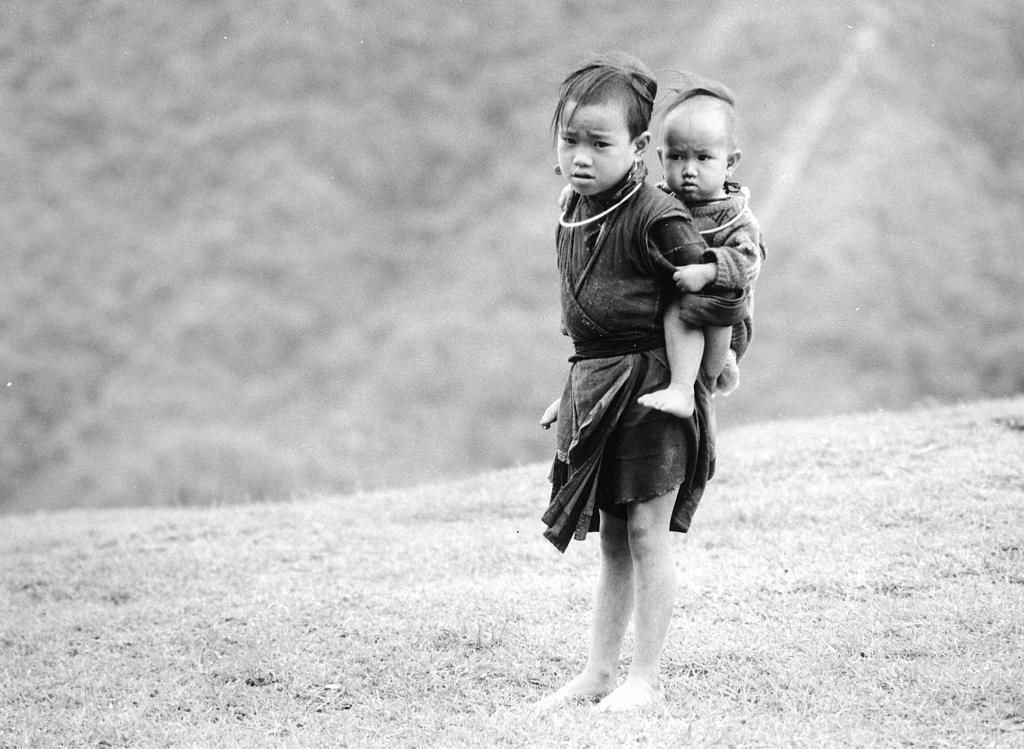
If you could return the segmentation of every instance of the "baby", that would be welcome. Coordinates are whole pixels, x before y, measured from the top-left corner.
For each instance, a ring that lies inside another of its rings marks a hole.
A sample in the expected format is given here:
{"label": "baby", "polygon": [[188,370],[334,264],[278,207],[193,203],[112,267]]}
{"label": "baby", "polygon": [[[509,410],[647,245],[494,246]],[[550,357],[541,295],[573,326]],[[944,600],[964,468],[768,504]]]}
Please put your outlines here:
{"label": "baby", "polygon": [[664,321],[666,351],[671,371],[671,381],[664,389],[639,397],[640,404],[684,418],[691,416],[694,408],[694,381],[700,371],[715,385],[716,392],[727,395],[738,386],[738,360],[746,352],[752,332],[753,284],[758,275],[764,254],[759,225],[747,205],[748,191],[729,180],[742,155],[736,144],[737,120],[734,97],[727,88],[715,82],[704,82],[699,86],[676,92],[666,106],[658,155],[666,176],[661,188],[677,197],[688,207],[696,227],[710,248],[702,263],[678,267],[672,279],[684,293],[678,304],[669,305]]}

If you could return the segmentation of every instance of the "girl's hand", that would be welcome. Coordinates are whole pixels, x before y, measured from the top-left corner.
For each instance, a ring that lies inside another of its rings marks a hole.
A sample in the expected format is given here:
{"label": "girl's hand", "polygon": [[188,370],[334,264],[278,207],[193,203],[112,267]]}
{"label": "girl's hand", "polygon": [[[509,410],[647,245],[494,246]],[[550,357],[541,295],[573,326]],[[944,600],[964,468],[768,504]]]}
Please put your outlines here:
{"label": "girl's hand", "polygon": [[540,420],[540,426],[544,429],[549,429],[552,423],[557,422],[559,407],[560,409],[560,397],[547,407]]}
{"label": "girl's hand", "polygon": [[673,280],[679,289],[684,292],[698,292],[715,280],[717,273],[717,266],[713,263],[705,263],[678,267],[673,275]]}

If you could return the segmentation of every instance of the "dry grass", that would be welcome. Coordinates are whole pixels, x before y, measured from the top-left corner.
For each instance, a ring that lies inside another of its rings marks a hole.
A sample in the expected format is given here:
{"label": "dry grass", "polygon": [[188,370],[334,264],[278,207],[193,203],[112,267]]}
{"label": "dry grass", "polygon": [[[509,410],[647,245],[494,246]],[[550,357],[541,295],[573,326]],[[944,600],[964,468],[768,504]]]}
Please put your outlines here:
{"label": "dry grass", "polygon": [[678,537],[678,563],[684,580],[666,658],[668,707],[627,718],[603,716],[582,705],[538,721],[525,706],[563,681],[583,661],[597,543],[574,544],[563,558],[540,537],[539,515],[546,496],[545,466],[529,466],[453,484],[274,505],[198,510],[116,510],[0,518],[0,746],[744,746],[854,746],[1005,747],[1024,744],[1024,476],[1024,397],[952,407],[756,425],[722,435],[719,473],[688,537]]}

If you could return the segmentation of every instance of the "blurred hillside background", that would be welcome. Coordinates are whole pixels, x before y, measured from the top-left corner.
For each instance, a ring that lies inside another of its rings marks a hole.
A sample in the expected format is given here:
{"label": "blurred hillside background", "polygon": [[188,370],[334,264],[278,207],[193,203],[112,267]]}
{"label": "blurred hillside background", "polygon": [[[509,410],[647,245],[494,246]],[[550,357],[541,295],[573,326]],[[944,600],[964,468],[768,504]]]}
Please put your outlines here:
{"label": "blurred hillside background", "polygon": [[669,84],[673,71],[690,70],[722,79],[740,99],[744,156],[738,172],[766,226],[768,258],[758,290],[757,331],[738,392],[718,405],[721,428],[752,421],[1024,392],[1024,87],[1024,7],[1016,0],[869,2],[450,2],[241,0],[152,2],[12,0],[0,3],[0,272],[0,510],[129,504],[210,504],[415,483],[549,458],[552,436],[535,426],[542,408],[560,392],[570,345],[560,336],[552,239],[559,188],[548,125],[558,81],[589,53],[620,49],[638,54]]}

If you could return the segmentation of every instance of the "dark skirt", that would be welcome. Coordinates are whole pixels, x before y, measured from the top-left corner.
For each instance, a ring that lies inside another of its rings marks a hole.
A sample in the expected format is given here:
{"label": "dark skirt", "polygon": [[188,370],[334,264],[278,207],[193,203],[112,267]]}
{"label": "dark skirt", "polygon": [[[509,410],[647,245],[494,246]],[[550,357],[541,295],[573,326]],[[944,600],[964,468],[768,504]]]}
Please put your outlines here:
{"label": "dark skirt", "polygon": [[[552,470],[552,503],[544,518],[553,534],[546,534],[557,547],[564,548],[553,536],[564,537],[566,528],[555,528],[557,516],[571,511],[584,521],[574,529],[577,540],[585,537],[587,531],[599,530],[599,509],[624,518],[629,503],[648,500],[673,490],[678,493],[669,530],[687,532],[705,486],[714,473],[715,418],[709,388],[703,380],[695,384],[696,408],[693,417],[684,420],[637,404],[639,396],[666,387],[671,377],[663,348],[617,357],[578,360],[572,366],[559,413],[556,457]],[[607,393],[617,387],[620,391],[610,400]],[[583,481],[579,473],[592,472]]]}

